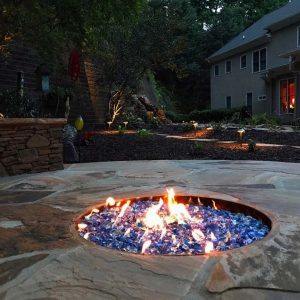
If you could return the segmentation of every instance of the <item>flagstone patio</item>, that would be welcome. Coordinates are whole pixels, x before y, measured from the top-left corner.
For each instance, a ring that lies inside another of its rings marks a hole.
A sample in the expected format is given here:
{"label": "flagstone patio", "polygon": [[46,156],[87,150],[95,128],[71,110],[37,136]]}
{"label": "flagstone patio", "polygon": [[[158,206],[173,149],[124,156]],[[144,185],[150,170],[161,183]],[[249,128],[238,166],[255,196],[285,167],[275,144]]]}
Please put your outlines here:
{"label": "flagstone patio", "polygon": [[[0,299],[195,299],[300,299],[300,164],[269,162],[235,161],[131,161],[129,162],[108,162],[70,165],[64,170],[45,173],[0,178]],[[166,187],[174,187],[176,192],[180,193],[210,196],[231,201],[241,201],[264,211],[273,218],[274,222],[271,233],[263,240],[252,245],[223,253],[202,256],[178,257],[133,255],[99,247],[80,238],[75,230],[74,219],[89,207],[104,201],[109,195],[116,198],[163,194]]]}

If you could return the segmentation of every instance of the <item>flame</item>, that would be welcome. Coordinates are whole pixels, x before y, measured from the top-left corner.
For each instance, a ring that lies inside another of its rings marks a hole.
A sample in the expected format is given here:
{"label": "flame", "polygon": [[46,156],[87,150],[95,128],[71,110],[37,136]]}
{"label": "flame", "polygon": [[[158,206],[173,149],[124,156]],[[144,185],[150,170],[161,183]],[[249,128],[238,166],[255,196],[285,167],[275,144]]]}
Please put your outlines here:
{"label": "flame", "polygon": [[148,241],[144,242],[144,245],[143,243],[141,254],[144,254],[146,250],[150,247],[151,243],[151,240],[146,240]]}
{"label": "flame", "polygon": [[178,204],[175,199],[175,193],[173,189],[167,189],[168,195],[168,209],[171,217],[175,218],[179,224],[183,224],[186,223],[187,220],[191,220],[191,217],[188,212],[184,205],[185,204]]}
{"label": "flame", "polygon": [[88,232],[84,234],[83,238],[87,240],[88,240],[88,238],[90,234],[90,232]]}
{"label": "flame", "polygon": [[167,232],[167,229],[164,227],[162,230],[160,238],[161,241],[163,239]]}
{"label": "flame", "polygon": [[158,205],[154,205],[147,210],[145,217],[143,221],[147,228],[151,229],[153,228],[158,229],[158,228],[162,230],[164,227],[163,219],[158,215],[158,212],[161,208],[163,204],[163,200],[161,198]]}
{"label": "flame", "polygon": [[117,218],[122,218],[124,215],[126,211],[129,206],[131,201],[130,200],[128,201],[122,206],[121,211]]}
{"label": "flame", "polygon": [[213,206],[214,209],[217,210],[219,209],[217,207],[214,200],[212,200]]}
{"label": "flame", "polygon": [[128,200],[121,208],[121,210],[119,214],[116,218],[114,224],[113,222],[113,226],[115,226],[119,219],[123,217],[127,209],[130,205],[130,202],[132,201]]}
{"label": "flame", "polygon": [[[159,212],[163,205],[164,204],[163,199],[160,199],[158,204],[151,206],[147,211],[142,221],[146,228],[145,234],[141,237],[140,241],[146,237],[148,233],[148,230],[161,230],[160,240],[162,240],[166,234],[167,230],[164,224],[170,224],[176,222],[183,224],[190,221],[191,217],[186,208],[184,204],[178,204],[175,199],[175,193],[173,189],[167,189],[168,195],[168,199],[167,203],[169,215],[160,216]],[[176,236],[172,236],[173,244],[177,244]],[[203,233],[202,234],[204,237]]]}
{"label": "flame", "polygon": [[124,236],[125,237],[129,235],[131,230],[131,228],[128,228],[125,233]]}
{"label": "flame", "polygon": [[205,253],[210,253],[214,250],[214,246],[212,242],[211,241],[207,241],[205,247]]}
{"label": "flame", "polygon": [[106,202],[106,206],[114,206],[115,204],[115,199],[111,197],[107,198]]}
{"label": "flame", "polygon": [[81,223],[79,223],[78,226],[78,230],[81,231],[83,231],[86,227],[87,229],[87,224]]}
{"label": "flame", "polygon": [[[153,230],[161,230],[160,240],[163,240],[167,233],[167,224],[171,224],[176,222],[179,224],[184,224],[192,222],[200,223],[203,220],[194,218],[192,219],[187,209],[188,206],[181,203],[176,203],[174,190],[172,188],[167,190],[167,198],[166,205],[167,209],[163,208],[164,202],[161,197],[157,203],[148,208],[144,216],[136,219],[136,224],[144,224],[143,228],[144,232],[139,239],[139,243],[143,242],[141,254],[144,254],[151,245],[152,241],[149,239]],[[192,232],[192,237],[197,242],[205,243],[205,254],[214,251],[213,241],[217,240],[213,232],[210,233],[210,241],[207,241],[204,233],[199,229],[194,229]],[[114,225],[123,217],[130,206],[131,201],[129,200],[121,206],[121,201],[116,203],[115,198],[109,197],[106,201],[106,206],[114,206],[119,213],[115,220]],[[179,241],[174,233],[171,236],[173,247],[178,247]],[[84,231],[88,224],[80,223],[78,226],[78,231]],[[100,209],[94,209],[85,217],[89,219],[93,213],[98,213]],[[131,228],[127,228],[124,234],[124,237],[130,236]],[[216,211],[218,209],[214,200],[212,200],[213,207]],[[83,237],[88,240],[90,233],[86,232]],[[231,238],[229,231],[226,236],[227,240]],[[200,198],[198,198],[198,203],[201,204]]]}
{"label": "flame", "polygon": [[225,233],[225,238],[224,242],[226,243],[227,242],[231,239],[231,234],[228,230],[226,234]]}
{"label": "flame", "polygon": [[86,214],[85,219],[89,219],[92,215],[94,213],[99,213],[99,209],[95,209],[97,208],[93,209],[90,213],[90,214],[87,215]]}
{"label": "flame", "polygon": [[212,241],[216,241],[217,239],[214,234],[215,233],[211,232],[210,237]]}
{"label": "flame", "polygon": [[198,241],[203,240],[205,237],[204,233],[200,230],[198,229],[196,229],[192,231],[192,235],[195,240]]}
{"label": "flame", "polygon": [[172,237],[172,241],[175,246],[177,243],[176,235],[173,234]]}

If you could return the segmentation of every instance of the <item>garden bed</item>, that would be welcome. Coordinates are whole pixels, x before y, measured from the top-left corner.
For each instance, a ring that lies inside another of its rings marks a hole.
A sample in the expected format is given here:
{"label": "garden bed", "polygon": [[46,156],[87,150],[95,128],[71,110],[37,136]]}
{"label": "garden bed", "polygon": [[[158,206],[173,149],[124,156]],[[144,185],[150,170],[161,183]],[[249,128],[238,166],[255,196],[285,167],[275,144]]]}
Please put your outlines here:
{"label": "garden bed", "polygon": [[289,146],[277,147],[257,147],[256,152],[249,152],[246,145],[241,145],[237,143],[228,144],[202,143],[185,139],[166,138],[165,136],[151,135],[145,137],[141,137],[136,134],[115,135],[99,134],[93,138],[93,142],[86,146],[77,147],[80,153],[80,162],[112,161],[135,160],[173,160],[198,159],[209,160],[213,159],[224,160],[259,160],[272,161],[295,162],[300,162],[300,150]]}
{"label": "garden bed", "polygon": [[[250,139],[254,140],[257,143],[276,144],[283,145],[300,146],[300,133],[296,132],[285,132],[257,130],[253,129],[251,130],[246,130],[244,140],[246,142]],[[224,141],[229,140],[236,140],[240,137],[238,137],[237,129],[225,129],[223,130],[215,130],[210,133],[209,138],[216,139]]]}
{"label": "garden bed", "polygon": [[[242,141],[246,142],[250,139],[254,140],[256,143],[277,144],[281,145],[300,146],[300,132],[287,132],[271,130],[247,129],[246,128],[245,135]],[[166,126],[158,130],[162,133],[173,135],[182,135],[186,137],[196,138],[194,137],[209,139],[217,139],[221,141],[235,141],[239,140],[238,129],[216,129],[214,130],[198,129],[196,135],[194,131],[184,131],[184,127],[180,126]]]}

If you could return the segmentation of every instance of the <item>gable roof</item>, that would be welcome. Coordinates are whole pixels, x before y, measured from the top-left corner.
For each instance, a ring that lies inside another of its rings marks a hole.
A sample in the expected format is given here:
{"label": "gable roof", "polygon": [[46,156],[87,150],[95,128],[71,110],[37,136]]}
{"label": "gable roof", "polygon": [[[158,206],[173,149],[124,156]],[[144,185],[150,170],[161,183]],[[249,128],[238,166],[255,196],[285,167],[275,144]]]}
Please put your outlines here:
{"label": "gable roof", "polygon": [[211,61],[215,61],[226,57],[230,55],[233,51],[251,44],[258,40],[263,39],[268,37],[266,35],[270,29],[278,29],[285,25],[286,21],[290,23],[296,20],[300,15],[300,0],[294,0],[284,6],[266,15],[230,41],[220,49],[208,58],[210,62]]}

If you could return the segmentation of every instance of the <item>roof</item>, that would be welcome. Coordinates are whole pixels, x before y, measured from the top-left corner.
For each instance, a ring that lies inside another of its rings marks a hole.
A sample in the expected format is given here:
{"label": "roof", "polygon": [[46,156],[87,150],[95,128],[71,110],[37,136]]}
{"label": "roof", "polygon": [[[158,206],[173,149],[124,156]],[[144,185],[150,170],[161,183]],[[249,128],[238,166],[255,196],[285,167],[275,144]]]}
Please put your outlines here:
{"label": "roof", "polygon": [[296,16],[300,16],[300,0],[294,0],[284,6],[266,15],[245,30],[208,58],[211,61],[215,61],[224,57],[228,56],[234,50],[255,42],[256,40],[264,38],[269,29],[278,29],[284,25],[284,21],[293,21]]}

